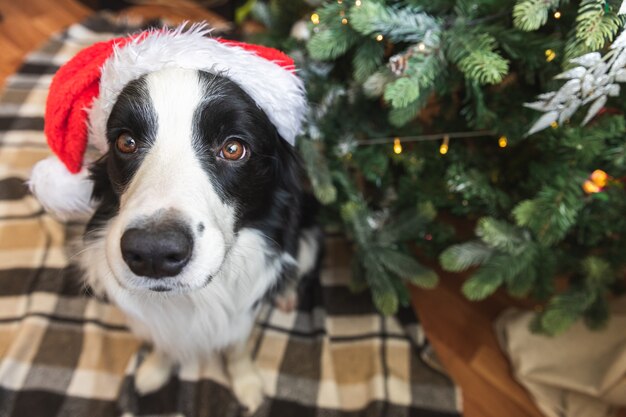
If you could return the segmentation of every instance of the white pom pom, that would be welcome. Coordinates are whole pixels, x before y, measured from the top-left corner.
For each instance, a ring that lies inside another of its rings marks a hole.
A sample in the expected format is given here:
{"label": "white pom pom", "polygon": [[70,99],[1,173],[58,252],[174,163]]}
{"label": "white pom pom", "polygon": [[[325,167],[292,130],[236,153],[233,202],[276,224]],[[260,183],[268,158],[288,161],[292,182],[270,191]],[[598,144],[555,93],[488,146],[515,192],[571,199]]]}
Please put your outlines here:
{"label": "white pom pom", "polygon": [[71,174],[57,157],[53,156],[37,163],[32,170],[29,185],[31,191],[47,211],[62,221],[75,220],[86,220],[92,215],[95,208],[91,200],[93,185],[92,181],[88,179],[88,171],[84,168],[77,174]]}

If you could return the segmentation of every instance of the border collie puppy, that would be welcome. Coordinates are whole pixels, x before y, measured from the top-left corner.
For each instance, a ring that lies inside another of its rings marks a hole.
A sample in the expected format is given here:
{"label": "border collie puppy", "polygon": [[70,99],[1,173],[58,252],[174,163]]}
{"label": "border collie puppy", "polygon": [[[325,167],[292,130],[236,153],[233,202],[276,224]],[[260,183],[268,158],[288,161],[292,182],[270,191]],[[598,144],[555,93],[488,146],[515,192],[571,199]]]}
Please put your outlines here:
{"label": "border collie puppy", "polygon": [[[127,46],[114,45],[101,72],[100,95],[95,98],[89,115],[89,141],[104,151],[100,158],[84,166],[78,175],[91,186],[93,213],[85,232],[85,247],[79,258],[90,286],[103,292],[126,313],[132,331],[153,344],[154,350],[140,365],[134,382],[140,394],[157,390],[167,381],[176,363],[199,363],[223,350],[235,395],[251,412],[259,406],[263,397],[262,382],[245,347],[260,301],[277,290],[283,290],[282,305],[293,309],[295,281],[314,267],[321,237],[313,222],[302,190],[303,172],[293,145],[293,119],[299,123],[302,115],[290,108],[289,90],[262,71],[251,89],[246,78],[238,79],[237,68],[217,64],[183,65],[166,53],[194,54],[194,45],[205,42],[230,59],[228,48],[236,52],[236,65],[271,65],[273,71],[286,69],[245,49],[204,37],[203,29],[194,28],[190,31],[152,32],[129,39]],[[123,54],[147,56],[129,48],[153,48],[160,45],[165,65],[155,65],[149,59],[148,69],[119,82],[119,91],[108,89],[111,67],[119,72],[125,67],[108,62],[123,58]],[[34,171],[31,186],[47,208],[54,210],[54,203],[47,202],[40,184],[42,173]],[[180,50],[173,43],[184,41]],[[254,74],[254,68],[242,68]]]}

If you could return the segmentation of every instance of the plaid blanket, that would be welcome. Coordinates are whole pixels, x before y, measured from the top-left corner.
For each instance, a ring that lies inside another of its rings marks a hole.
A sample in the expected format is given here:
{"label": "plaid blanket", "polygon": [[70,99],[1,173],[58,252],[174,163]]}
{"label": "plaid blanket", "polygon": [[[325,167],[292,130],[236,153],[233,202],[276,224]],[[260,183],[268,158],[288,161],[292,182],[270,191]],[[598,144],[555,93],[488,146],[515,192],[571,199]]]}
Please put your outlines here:
{"label": "plaid blanket", "polygon": [[[82,48],[96,41],[127,32],[133,28],[111,22],[99,14],[54,37],[39,50],[30,54],[17,74],[10,78],[0,100],[0,417],[73,416],[235,416],[243,413],[230,391],[220,360],[198,369],[183,366],[160,391],[143,397],[134,391],[133,374],[148,349],[128,331],[124,316],[113,306],[93,296],[81,281],[80,271],[71,265],[72,252],[65,243],[80,236],[82,224],[60,224],[45,213],[24,185],[33,164],[49,154],[42,131],[45,98],[51,78],[60,65]],[[307,281],[301,293],[301,302],[297,311],[285,314],[268,305],[263,308],[250,342],[269,396],[256,416],[459,416],[458,390],[447,377],[427,366],[422,354],[428,347],[411,309],[405,309],[395,317],[383,317],[375,312],[368,294],[352,294],[348,287],[350,254],[348,245],[339,238],[329,238],[326,259],[318,278]]]}

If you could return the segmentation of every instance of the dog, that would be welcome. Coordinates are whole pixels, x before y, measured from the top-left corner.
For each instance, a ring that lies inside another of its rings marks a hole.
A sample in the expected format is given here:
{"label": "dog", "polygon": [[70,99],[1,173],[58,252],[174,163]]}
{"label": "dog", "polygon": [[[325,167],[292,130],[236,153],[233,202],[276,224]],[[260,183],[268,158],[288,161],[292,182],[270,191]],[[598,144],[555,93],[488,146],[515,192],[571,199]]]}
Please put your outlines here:
{"label": "dog", "polygon": [[[196,44],[203,44],[198,56],[210,50],[212,56],[225,56],[223,62],[249,62],[277,73],[269,81],[282,77],[291,90],[301,89],[290,73],[280,74],[273,63],[265,64],[238,47],[227,51],[223,45],[204,39],[206,30],[193,26],[189,31],[157,32],[129,39],[129,59],[163,60],[164,65],[147,62],[146,70],[124,82],[120,81],[120,64],[117,71],[102,69],[102,78],[110,77],[92,106],[89,137],[102,136],[104,154],[88,166],[88,176],[80,179],[89,185],[92,214],[86,228],[79,263],[91,288],[104,294],[126,314],[132,332],[153,344],[153,350],[137,368],[134,387],[141,395],[157,390],[167,382],[175,364],[202,363],[222,351],[235,396],[252,413],[263,401],[263,383],[245,346],[262,300],[276,296],[278,305],[289,310],[295,307],[297,281],[315,268],[320,256],[321,232],[314,219],[315,204],[306,187],[302,161],[285,132],[292,134],[288,96],[283,100],[258,70],[260,81],[252,88],[237,80],[237,68],[227,72],[212,64],[211,71],[186,65],[170,65],[167,48],[177,57],[192,53]],[[48,209],[62,199],[45,200],[43,181],[51,177],[38,171],[33,174],[31,187]],[[92,57],[77,59],[77,69],[92,62]],[[110,60],[122,60],[124,52],[118,49]],[[53,143],[54,128],[46,130],[52,147]],[[114,83],[120,84],[121,90],[110,95]],[[53,125],[56,114],[47,114]]]}

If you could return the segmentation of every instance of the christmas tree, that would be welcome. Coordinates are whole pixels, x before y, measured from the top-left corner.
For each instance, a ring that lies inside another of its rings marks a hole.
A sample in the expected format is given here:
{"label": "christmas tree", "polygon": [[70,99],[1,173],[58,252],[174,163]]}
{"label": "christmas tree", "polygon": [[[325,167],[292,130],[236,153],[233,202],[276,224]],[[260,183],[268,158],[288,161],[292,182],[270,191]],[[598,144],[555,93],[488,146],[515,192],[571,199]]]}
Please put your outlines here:
{"label": "christmas tree", "polygon": [[586,0],[570,2],[556,0],[480,1],[452,0],[273,0],[266,2],[249,0],[239,11],[238,19],[251,19],[265,26],[251,40],[287,50],[296,60],[312,104],[299,145],[315,194],[324,206],[322,217],[327,227],[344,231],[354,243],[354,289],[370,288],[375,303],[382,313],[390,314],[409,301],[406,282],[428,288],[437,284],[438,276],[416,258],[438,259],[447,271],[473,270],[462,291],[471,300],[482,300],[501,288],[516,297],[534,297],[546,306],[535,319],[535,330],[549,334],[560,333],[581,317],[593,328],[601,327],[609,317],[607,300],[623,289],[626,260],[626,195],[622,179],[626,174],[626,124],[623,117],[626,104],[619,83],[626,81],[626,35],[619,35],[626,20],[619,12],[621,2]]}

